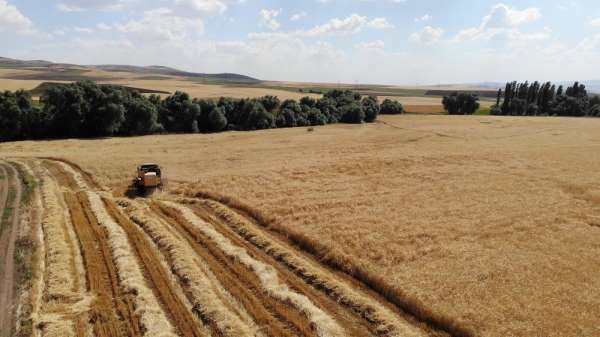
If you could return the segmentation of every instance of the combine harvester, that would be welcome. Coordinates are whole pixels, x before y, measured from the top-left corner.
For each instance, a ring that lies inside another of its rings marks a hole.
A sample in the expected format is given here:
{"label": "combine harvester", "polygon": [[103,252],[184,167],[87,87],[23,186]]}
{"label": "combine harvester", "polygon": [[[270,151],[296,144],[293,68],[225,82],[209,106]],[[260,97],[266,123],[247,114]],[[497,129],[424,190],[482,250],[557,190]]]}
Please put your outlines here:
{"label": "combine harvester", "polygon": [[146,196],[151,195],[158,189],[162,191],[164,185],[160,166],[157,164],[149,163],[138,166],[137,171],[137,176],[133,184],[137,187],[138,194]]}

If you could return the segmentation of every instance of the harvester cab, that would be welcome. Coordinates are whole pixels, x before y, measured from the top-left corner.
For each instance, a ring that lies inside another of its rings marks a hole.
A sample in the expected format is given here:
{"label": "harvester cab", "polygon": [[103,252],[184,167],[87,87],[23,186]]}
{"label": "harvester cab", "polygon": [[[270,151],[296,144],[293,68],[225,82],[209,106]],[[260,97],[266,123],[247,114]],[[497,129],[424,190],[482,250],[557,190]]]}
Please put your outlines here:
{"label": "harvester cab", "polygon": [[147,163],[142,165],[138,166],[137,171],[136,184],[137,188],[146,192],[151,191],[157,188],[162,189],[163,184],[161,168],[158,164]]}

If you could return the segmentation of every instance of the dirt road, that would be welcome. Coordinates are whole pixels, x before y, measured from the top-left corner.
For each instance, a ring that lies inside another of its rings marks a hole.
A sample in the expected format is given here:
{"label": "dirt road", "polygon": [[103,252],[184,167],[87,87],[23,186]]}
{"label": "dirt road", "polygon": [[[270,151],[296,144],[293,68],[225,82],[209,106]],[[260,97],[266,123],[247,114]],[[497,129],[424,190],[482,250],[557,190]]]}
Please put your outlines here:
{"label": "dirt road", "polygon": [[15,244],[18,234],[18,230],[21,198],[22,192],[20,179],[17,170],[11,165],[0,161],[0,174],[3,178],[0,181],[1,190],[0,195],[0,210],[2,210],[2,216],[0,220],[0,318],[0,337],[10,337],[12,333],[11,328],[15,312],[15,269],[14,260]]}

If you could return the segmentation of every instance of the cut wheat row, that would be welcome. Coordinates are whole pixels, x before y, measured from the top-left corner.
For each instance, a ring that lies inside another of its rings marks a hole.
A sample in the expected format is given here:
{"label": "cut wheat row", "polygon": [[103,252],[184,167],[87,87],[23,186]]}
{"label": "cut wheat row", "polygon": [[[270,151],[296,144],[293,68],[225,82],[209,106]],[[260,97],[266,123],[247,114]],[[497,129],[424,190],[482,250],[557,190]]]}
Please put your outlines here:
{"label": "cut wheat row", "polygon": [[45,249],[45,273],[43,277],[44,293],[36,321],[36,326],[40,328],[43,336],[53,337],[74,336],[80,327],[76,323],[78,316],[86,312],[89,306],[90,297],[85,294],[82,285],[83,280],[80,278],[82,266],[76,265],[82,262],[76,258],[79,252],[74,241],[71,225],[62,203],[56,182],[47,175],[42,178],[41,190],[44,207],[42,219],[43,240]]}
{"label": "cut wheat row", "polygon": [[215,242],[225,254],[235,258],[256,274],[265,290],[273,297],[283,301],[287,301],[304,313],[316,328],[318,335],[322,337],[339,336],[345,336],[344,330],[334,319],[313,303],[305,296],[294,291],[281,281],[275,268],[251,257],[245,249],[233,244],[228,238],[224,236],[216,230],[209,224],[198,217],[188,208],[176,203],[166,201],[163,203],[181,213],[186,220],[193,225],[205,235]]}
{"label": "cut wheat row", "polygon": [[167,337],[176,336],[174,329],[160,305],[152,290],[148,287],[140,266],[134,255],[132,248],[123,229],[113,220],[107,212],[99,195],[88,190],[87,195],[91,208],[97,219],[99,224],[104,227],[107,231],[113,255],[119,274],[120,281],[125,293],[129,293],[133,295],[135,300],[136,314],[139,315],[141,323],[144,329],[144,335],[151,337]]}
{"label": "cut wheat row", "polygon": [[179,237],[159,220],[148,217],[146,206],[134,205],[128,203],[127,211],[133,221],[143,229],[166,254],[172,265],[172,269],[185,288],[194,307],[205,322],[217,329],[220,334],[231,337],[242,336],[257,336],[258,329],[251,318],[223,287],[212,273],[206,263],[194,257],[196,255],[184,239]]}
{"label": "cut wheat row", "polygon": [[[231,229],[246,240],[287,265],[304,278],[312,281],[313,284],[318,284],[320,288],[326,289],[327,294],[341,303],[350,307],[358,314],[376,325],[377,330],[380,335],[404,337],[408,336],[412,337],[423,336],[423,332],[376,300],[357,290],[346,282],[337,277],[323,267],[294,252],[289,248],[278,242],[266,234],[245,218],[229,208],[215,201],[209,200],[200,200],[199,202],[213,210],[218,216],[224,219]],[[184,200],[184,202],[196,202],[191,200]]]}
{"label": "cut wheat row", "polygon": [[[91,209],[97,219],[99,224],[107,230],[108,238],[111,246],[113,258],[118,269],[121,286],[124,292],[133,295],[136,313],[139,317],[145,336],[173,336],[177,335],[174,323],[169,320],[168,316],[176,321],[178,327],[184,335],[201,335],[201,331],[191,332],[197,329],[192,317],[178,315],[185,305],[180,300],[172,297],[177,295],[172,291],[160,291],[155,294],[150,287],[145,272],[149,272],[147,259],[142,267],[141,256],[137,255],[139,247],[134,248],[133,238],[128,235],[132,234],[121,227],[109,213],[104,202],[98,193],[90,191],[90,187],[82,175],[69,164],[59,161],[58,166],[74,180],[79,189],[86,191]],[[176,305],[177,308],[166,306],[174,310],[167,313],[159,303],[158,294],[163,301],[167,301],[172,305]],[[173,283],[166,279],[160,279],[161,282]],[[143,245],[152,244],[150,240]],[[149,273],[157,277],[156,273]],[[152,278],[154,283],[157,279]],[[159,269],[163,268],[162,264]]]}

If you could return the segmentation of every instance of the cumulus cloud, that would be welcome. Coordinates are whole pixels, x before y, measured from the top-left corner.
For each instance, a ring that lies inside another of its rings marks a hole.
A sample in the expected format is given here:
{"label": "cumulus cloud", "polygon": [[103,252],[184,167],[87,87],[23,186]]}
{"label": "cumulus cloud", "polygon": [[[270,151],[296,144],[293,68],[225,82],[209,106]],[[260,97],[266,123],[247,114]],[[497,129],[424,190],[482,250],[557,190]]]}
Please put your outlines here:
{"label": "cumulus cloud", "polygon": [[278,22],[277,18],[281,12],[281,9],[278,10],[274,9],[268,10],[270,9],[262,9],[260,12],[260,21],[261,25],[266,27],[272,30],[276,30],[279,29],[280,25],[279,20]]}
{"label": "cumulus cloud", "polygon": [[0,32],[12,32],[23,35],[31,34],[35,33],[33,22],[29,18],[22,14],[16,6],[10,4],[4,0],[0,0]]}
{"label": "cumulus cloud", "polygon": [[417,43],[428,45],[438,42],[445,32],[442,28],[438,28],[430,26],[426,26],[423,30],[414,33],[410,36],[410,40]]}
{"label": "cumulus cloud", "polygon": [[198,35],[203,33],[203,24],[202,20],[198,19],[182,17],[175,14],[171,9],[165,8],[160,8],[144,12],[141,18],[128,21],[127,23],[116,25],[117,29],[121,32],[133,38],[148,42],[157,41],[163,41],[179,42],[191,39]]}
{"label": "cumulus cloud", "polygon": [[334,18],[324,24],[316,26],[304,32],[304,35],[309,36],[338,35],[344,35],[355,34],[361,32],[366,28],[383,29],[394,27],[384,18],[378,18],[370,19],[365,16],[361,16],[357,14],[353,14],[344,19]]}
{"label": "cumulus cloud", "polygon": [[492,7],[491,12],[483,18],[481,24],[477,27],[473,27],[462,30],[453,39],[454,42],[460,42],[472,40],[489,40],[498,37],[512,39],[527,39],[540,36],[539,32],[531,36],[521,33],[519,27],[526,24],[531,23],[542,17],[541,11],[537,8],[528,8],[521,10],[516,9],[501,3]]}

